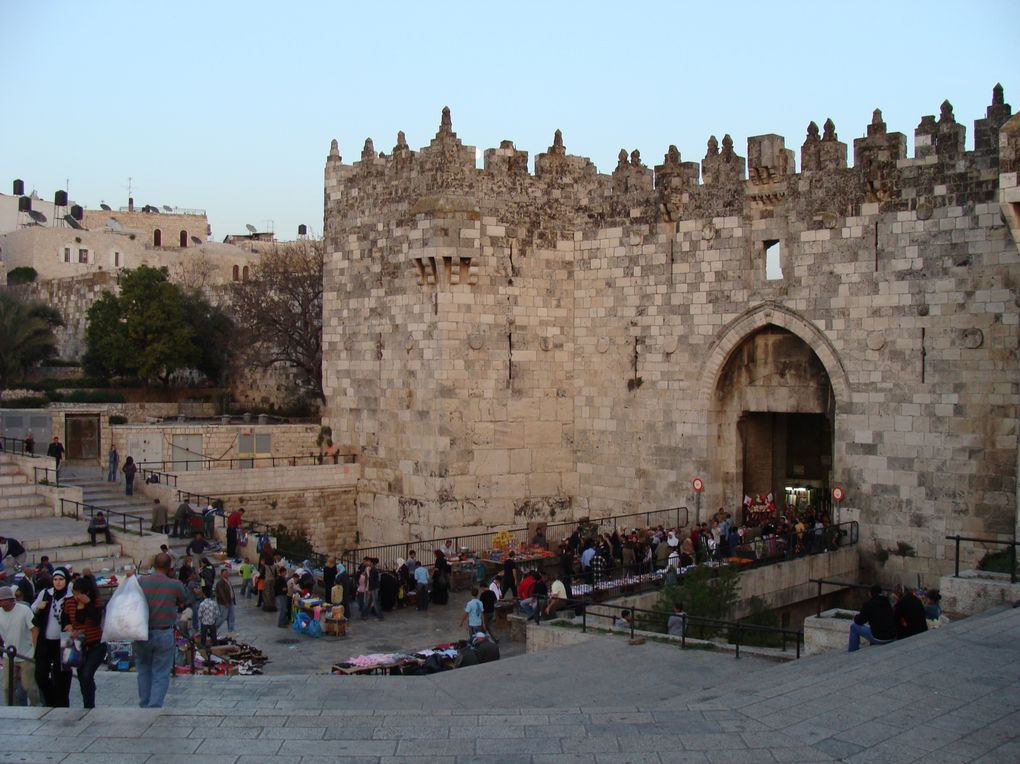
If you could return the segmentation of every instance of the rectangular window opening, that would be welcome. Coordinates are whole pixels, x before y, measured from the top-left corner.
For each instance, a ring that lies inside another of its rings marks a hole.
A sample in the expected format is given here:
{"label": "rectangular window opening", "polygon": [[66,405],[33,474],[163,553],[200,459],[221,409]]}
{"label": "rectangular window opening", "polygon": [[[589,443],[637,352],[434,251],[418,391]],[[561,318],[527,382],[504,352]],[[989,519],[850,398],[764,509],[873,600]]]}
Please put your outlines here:
{"label": "rectangular window opening", "polygon": [[781,262],[781,244],[780,240],[763,240],[763,248],[765,259],[765,274],[767,280],[780,280],[784,278],[784,275]]}
{"label": "rectangular window opening", "polygon": [[89,250],[84,248],[78,249],[78,262],[82,264],[88,264],[88,258]]}
{"label": "rectangular window opening", "polygon": [[64,251],[64,263],[71,263],[71,248],[65,246]]}

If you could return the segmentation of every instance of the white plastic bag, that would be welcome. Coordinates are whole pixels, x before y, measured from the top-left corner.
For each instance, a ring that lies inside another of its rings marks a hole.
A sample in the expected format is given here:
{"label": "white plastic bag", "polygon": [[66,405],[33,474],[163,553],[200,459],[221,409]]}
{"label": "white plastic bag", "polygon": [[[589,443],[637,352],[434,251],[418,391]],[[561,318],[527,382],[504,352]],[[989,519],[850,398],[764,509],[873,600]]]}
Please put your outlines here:
{"label": "white plastic bag", "polygon": [[146,597],[136,576],[131,576],[114,592],[106,607],[106,613],[103,629],[103,642],[133,640],[144,641],[148,639],[148,625],[149,615]]}

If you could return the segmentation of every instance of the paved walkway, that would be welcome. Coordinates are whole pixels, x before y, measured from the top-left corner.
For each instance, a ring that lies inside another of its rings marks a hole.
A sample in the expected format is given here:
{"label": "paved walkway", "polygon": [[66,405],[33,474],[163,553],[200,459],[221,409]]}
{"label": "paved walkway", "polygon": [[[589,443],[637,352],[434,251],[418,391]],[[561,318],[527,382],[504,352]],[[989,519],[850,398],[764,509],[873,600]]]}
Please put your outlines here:
{"label": "paved walkway", "polygon": [[[1012,763],[1020,760],[1020,609],[965,620],[882,649],[824,655],[782,665],[654,644],[631,647],[619,636],[428,677],[197,677],[175,682],[166,709],[0,709],[0,762],[71,764],[159,764],[200,761],[204,764],[325,764],[329,762],[490,762],[502,764],[556,762],[953,762]],[[100,701],[130,702],[133,675],[101,674]]]}

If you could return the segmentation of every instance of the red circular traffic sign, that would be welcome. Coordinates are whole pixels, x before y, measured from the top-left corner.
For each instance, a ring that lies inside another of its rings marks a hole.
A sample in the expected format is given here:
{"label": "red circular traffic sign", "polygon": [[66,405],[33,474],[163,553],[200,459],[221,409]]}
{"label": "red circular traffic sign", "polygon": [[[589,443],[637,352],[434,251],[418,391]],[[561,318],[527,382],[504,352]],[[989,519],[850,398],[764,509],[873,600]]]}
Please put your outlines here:
{"label": "red circular traffic sign", "polygon": [[842,488],[837,486],[832,489],[832,495],[833,499],[837,502],[841,502],[845,498],[845,494]]}
{"label": "red circular traffic sign", "polygon": [[693,487],[695,491],[699,493],[703,490],[704,486],[703,481],[699,477],[695,477],[692,482]]}

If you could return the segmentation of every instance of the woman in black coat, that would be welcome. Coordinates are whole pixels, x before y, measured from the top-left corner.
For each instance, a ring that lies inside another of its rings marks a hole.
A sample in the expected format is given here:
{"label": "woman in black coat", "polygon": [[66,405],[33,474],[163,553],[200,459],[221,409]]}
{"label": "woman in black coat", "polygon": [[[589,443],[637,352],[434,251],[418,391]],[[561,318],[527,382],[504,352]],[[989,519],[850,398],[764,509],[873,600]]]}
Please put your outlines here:
{"label": "woman in black coat", "polygon": [[435,554],[435,568],[433,573],[432,586],[432,602],[435,604],[444,605],[448,603],[450,587],[450,580],[452,569],[443,552],[437,550]]}

